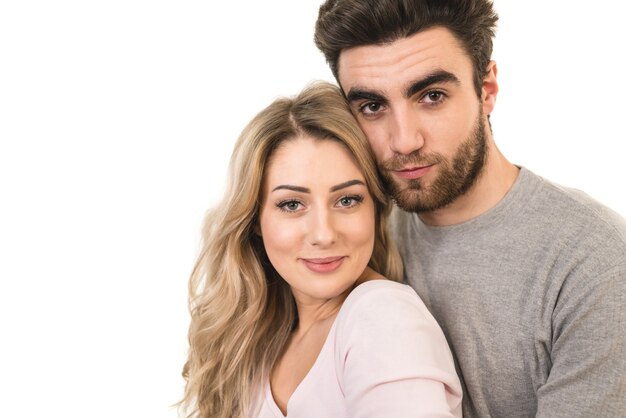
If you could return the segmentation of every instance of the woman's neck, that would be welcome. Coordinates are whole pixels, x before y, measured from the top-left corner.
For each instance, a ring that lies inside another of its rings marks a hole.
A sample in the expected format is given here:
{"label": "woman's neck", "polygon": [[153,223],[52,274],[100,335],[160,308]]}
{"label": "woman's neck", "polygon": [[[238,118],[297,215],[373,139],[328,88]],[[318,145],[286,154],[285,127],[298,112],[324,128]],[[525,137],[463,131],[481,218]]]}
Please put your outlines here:
{"label": "woman's neck", "polygon": [[324,300],[302,300],[302,298],[295,297],[298,314],[298,324],[296,328],[293,332],[292,338],[301,338],[307,334],[311,329],[319,325],[325,324],[329,320],[334,320],[342,305],[352,288],[352,286],[341,294],[333,298]]}
{"label": "woman's neck", "polygon": [[348,287],[344,292],[330,299],[315,299],[298,294],[294,292],[294,297],[298,313],[298,324],[292,335],[293,337],[304,336],[313,327],[317,324],[324,324],[330,319],[334,319],[341,308],[346,298],[355,287],[366,281],[380,279],[385,279],[380,274],[374,271],[368,266],[352,286]]}

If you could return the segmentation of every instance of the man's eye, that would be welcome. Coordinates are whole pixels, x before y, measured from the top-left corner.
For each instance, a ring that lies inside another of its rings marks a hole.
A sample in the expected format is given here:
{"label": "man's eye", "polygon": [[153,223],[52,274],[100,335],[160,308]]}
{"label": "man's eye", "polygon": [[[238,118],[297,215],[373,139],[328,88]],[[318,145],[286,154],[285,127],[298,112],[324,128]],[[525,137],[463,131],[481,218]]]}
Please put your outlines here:
{"label": "man's eye", "polygon": [[439,91],[431,91],[426,93],[423,99],[423,101],[427,103],[431,103],[431,104],[440,102],[445,98],[445,94],[443,92]]}
{"label": "man's eye", "polygon": [[382,107],[380,103],[373,102],[369,102],[361,106],[361,112],[365,114],[372,114],[376,113],[380,111]]}

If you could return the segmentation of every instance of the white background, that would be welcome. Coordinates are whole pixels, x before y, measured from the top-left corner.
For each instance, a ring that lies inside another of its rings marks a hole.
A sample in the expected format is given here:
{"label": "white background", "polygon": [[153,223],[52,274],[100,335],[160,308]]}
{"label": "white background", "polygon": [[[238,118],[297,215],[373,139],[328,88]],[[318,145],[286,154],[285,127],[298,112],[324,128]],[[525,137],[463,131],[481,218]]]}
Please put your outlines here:
{"label": "white background", "polygon": [[[319,0],[281,0],[224,2],[170,0],[44,1],[0,1],[0,406],[1,417],[175,417],[171,404],[179,400],[184,385],[179,373],[186,355],[186,284],[198,247],[203,213],[222,193],[227,163],[234,142],[247,120],[277,96],[294,94],[312,79],[333,79],[311,38]],[[625,24],[613,1],[495,1],[501,17],[494,56],[499,66],[500,93],[492,121],[497,144],[509,159],[561,184],[577,187],[626,216],[623,165],[626,75],[622,42],[626,37]]]}

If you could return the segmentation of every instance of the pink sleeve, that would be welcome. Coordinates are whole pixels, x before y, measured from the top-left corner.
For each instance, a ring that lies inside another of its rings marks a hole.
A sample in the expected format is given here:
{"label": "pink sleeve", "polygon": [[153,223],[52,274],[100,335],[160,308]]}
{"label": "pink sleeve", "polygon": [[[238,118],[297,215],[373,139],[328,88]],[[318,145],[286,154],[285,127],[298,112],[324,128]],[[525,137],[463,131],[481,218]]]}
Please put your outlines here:
{"label": "pink sleeve", "polygon": [[354,299],[346,311],[337,330],[337,367],[340,384],[343,390],[350,416],[355,418],[452,417],[461,417],[461,403],[462,391],[454,366],[452,356],[442,331],[417,294],[407,286],[388,282],[383,285],[369,286]]}

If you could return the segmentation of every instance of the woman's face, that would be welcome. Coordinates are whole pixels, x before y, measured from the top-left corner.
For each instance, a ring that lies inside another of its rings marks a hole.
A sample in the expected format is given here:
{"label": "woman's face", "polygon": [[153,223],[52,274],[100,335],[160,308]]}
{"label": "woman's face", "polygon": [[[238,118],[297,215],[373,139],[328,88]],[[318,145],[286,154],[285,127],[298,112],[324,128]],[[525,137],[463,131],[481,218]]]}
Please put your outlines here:
{"label": "woman's face", "polygon": [[340,295],[355,283],[368,264],[373,250],[375,231],[374,203],[366,185],[364,177],[351,154],[344,145],[332,140],[317,140],[307,136],[284,142],[274,153],[267,164],[263,186],[263,198],[260,215],[260,229],[265,249],[271,262],[277,271],[290,286],[297,301],[307,303],[327,300]]}

